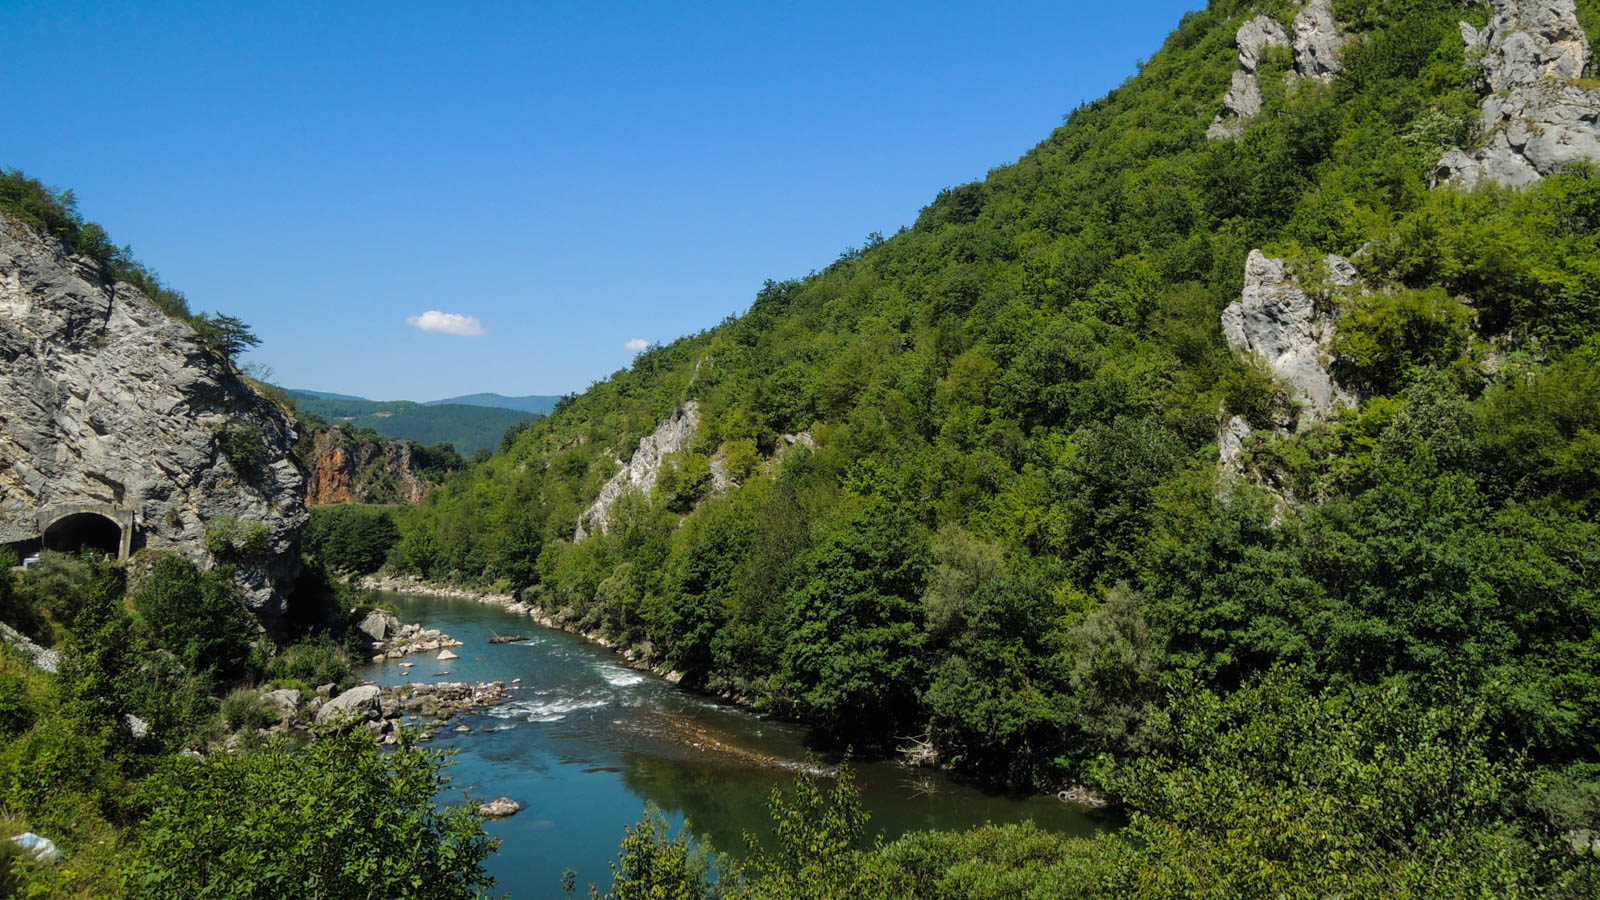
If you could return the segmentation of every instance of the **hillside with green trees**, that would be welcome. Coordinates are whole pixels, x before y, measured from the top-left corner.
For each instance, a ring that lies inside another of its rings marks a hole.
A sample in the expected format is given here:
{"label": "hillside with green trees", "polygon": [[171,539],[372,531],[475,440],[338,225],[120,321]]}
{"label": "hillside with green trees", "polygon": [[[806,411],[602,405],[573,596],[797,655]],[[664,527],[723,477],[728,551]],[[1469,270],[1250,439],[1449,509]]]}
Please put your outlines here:
{"label": "hillside with green trees", "polygon": [[[1600,811],[1600,229],[1600,170],[1580,163],[1522,190],[1431,185],[1442,151],[1478,143],[1480,83],[1456,22],[1487,23],[1487,8],[1432,0],[1339,0],[1333,7],[1351,37],[1338,78],[1291,80],[1288,51],[1270,48],[1259,63],[1263,110],[1234,141],[1205,136],[1238,65],[1235,30],[1260,11],[1289,27],[1298,3],[1220,0],[1185,18],[1160,51],[1108,97],[1076,110],[1043,143],[981,181],[942,191],[903,231],[869,238],[806,278],[767,282],[745,314],[645,353],[401,515],[391,566],[437,579],[513,590],[548,613],[642,651],[697,685],[812,724],[839,746],[884,753],[923,738],[943,765],[983,781],[1046,789],[1087,783],[1124,804],[1128,829],[1090,842],[1004,828],[862,846],[858,807],[820,791],[775,805],[787,854],[754,857],[741,881],[699,885],[689,846],[645,822],[624,841],[617,897],[680,877],[673,897],[744,891],[750,896],[1594,896]],[[1259,248],[1311,284],[1326,253],[1352,257],[1365,291],[1317,293],[1338,326],[1331,366],[1356,402],[1296,431],[1290,390],[1224,341],[1218,316],[1240,296],[1246,256]],[[575,541],[581,516],[638,445],[692,401],[700,422],[686,448],[668,455],[649,495],[625,494],[600,532]],[[1219,424],[1236,414],[1257,428],[1236,477],[1219,465]],[[1582,2],[1581,20],[1600,35],[1600,6]]]}
{"label": "hillside with green trees", "polygon": [[499,449],[508,430],[523,427],[539,418],[539,413],[464,403],[427,404],[408,401],[374,401],[352,396],[300,390],[285,390],[299,412],[336,424],[347,424],[356,429],[370,429],[385,437],[414,442],[426,446],[447,443],[466,456]]}

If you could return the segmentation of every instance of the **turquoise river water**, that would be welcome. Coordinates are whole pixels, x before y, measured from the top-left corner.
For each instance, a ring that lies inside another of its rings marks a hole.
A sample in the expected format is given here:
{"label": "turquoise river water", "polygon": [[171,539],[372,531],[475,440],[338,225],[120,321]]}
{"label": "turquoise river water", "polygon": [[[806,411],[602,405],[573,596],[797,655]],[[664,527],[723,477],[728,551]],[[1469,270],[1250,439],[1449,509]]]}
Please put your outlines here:
{"label": "turquoise river water", "polygon": [[[813,763],[828,770],[838,759],[810,748],[805,727],[772,719],[679,688],[648,673],[628,668],[618,655],[580,637],[544,628],[495,606],[470,601],[385,593],[379,600],[395,608],[403,620],[441,629],[464,643],[457,659],[440,663],[428,654],[377,664],[369,665],[359,674],[384,686],[410,681],[505,681],[514,689],[508,704],[451,722],[470,726],[471,732],[441,731],[430,746],[456,751],[449,802],[509,796],[524,805],[520,814],[487,825],[503,844],[487,866],[498,882],[494,894],[522,898],[561,897],[560,874],[569,867],[578,873],[579,897],[589,882],[609,888],[609,867],[626,826],[638,820],[647,802],[656,805],[675,826],[688,819],[694,832],[720,850],[740,850],[744,833],[767,834],[766,798],[773,787],[789,785],[800,768]],[[1032,819],[1042,828],[1086,835],[1106,826],[1101,818],[1043,795],[1015,796],[985,791],[933,772],[886,761],[852,761],[870,818],[868,830],[891,839],[913,829],[951,829]],[[526,634],[525,643],[488,644],[494,634]]]}

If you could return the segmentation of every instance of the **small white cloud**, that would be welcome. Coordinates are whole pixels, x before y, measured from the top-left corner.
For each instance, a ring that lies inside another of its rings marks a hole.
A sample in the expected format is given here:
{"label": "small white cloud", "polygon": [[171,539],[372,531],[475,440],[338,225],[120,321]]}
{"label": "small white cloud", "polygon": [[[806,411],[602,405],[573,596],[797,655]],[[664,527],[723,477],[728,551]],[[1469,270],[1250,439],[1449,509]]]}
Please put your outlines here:
{"label": "small white cloud", "polygon": [[418,316],[407,317],[406,323],[425,332],[463,336],[482,336],[485,332],[479,319],[475,317],[443,312],[436,310],[429,310]]}
{"label": "small white cloud", "polygon": [[649,342],[641,338],[635,338],[626,342],[624,346],[628,351],[639,352],[649,348]]}

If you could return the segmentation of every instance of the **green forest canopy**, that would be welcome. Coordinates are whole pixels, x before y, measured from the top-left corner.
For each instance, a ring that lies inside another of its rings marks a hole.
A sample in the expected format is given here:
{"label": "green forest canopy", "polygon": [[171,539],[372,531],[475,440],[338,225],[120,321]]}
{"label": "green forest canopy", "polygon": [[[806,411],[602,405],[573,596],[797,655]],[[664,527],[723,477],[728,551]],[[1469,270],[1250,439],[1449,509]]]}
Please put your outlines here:
{"label": "green forest canopy", "polygon": [[[1333,83],[1285,82],[1286,54],[1263,61],[1264,111],[1236,142],[1205,139],[1236,64],[1233,34],[1253,6],[1221,1],[1190,15],[1135,77],[985,180],[943,191],[908,230],[869,241],[804,279],[767,282],[746,314],[644,354],[440,489],[403,521],[391,565],[437,578],[513,589],[548,611],[655,654],[689,681],[813,723],[842,744],[890,749],[906,736],[930,737],[945,763],[980,778],[1020,785],[1097,784],[1197,843],[1172,849],[1233,878],[1242,858],[1285,866],[1282,885],[1325,883],[1300,863],[1314,835],[1293,829],[1277,844],[1219,814],[1172,808],[1153,784],[1231,777],[1231,750],[1196,742],[1249,710],[1265,718],[1250,738],[1268,757],[1261,785],[1291,785],[1341,756],[1358,769],[1398,740],[1421,766],[1446,731],[1497,784],[1460,815],[1423,790],[1402,829],[1368,859],[1379,885],[1409,883],[1397,860],[1434,854],[1466,884],[1555,885],[1578,859],[1555,836],[1600,828],[1600,639],[1596,635],[1600,494],[1600,172],[1580,165],[1524,191],[1432,189],[1429,175],[1448,142],[1476,140],[1479,92],[1456,21],[1485,22],[1485,9],[1429,0],[1347,0],[1334,7],[1355,36]],[[1372,294],[1344,301],[1334,368],[1362,401],[1330,422],[1251,445],[1247,462],[1276,493],[1247,482],[1219,490],[1216,436],[1221,414],[1271,420],[1286,392],[1226,346],[1217,325],[1254,247],[1306,271],[1327,252],[1354,255]],[[574,543],[575,522],[639,440],[690,399],[703,417],[692,446],[669,460],[652,495],[619,503],[609,532]],[[1305,749],[1286,690],[1342,723],[1338,748]],[[1334,794],[1379,803],[1382,777],[1351,777]],[[715,492],[712,463],[738,486]],[[1288,25],[1293,5],[1262,6]]]}

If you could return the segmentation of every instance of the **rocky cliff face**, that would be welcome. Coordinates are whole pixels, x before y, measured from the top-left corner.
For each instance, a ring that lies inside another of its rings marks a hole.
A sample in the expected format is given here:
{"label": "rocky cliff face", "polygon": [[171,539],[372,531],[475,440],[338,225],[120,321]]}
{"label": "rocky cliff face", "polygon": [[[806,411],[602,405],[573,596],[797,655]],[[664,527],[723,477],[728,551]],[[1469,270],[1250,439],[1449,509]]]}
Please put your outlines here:
{"label": "rocky cliff face", "polygon": [[[1221,317],[1221,328],[1230,347],[1239,352],[1254,354],[1265,360],[1273,375],[1288,387],[1298,414],[1277,424],[1281,429],[1302,428],[1330,417],[1337,409],[1354,405],[1355,397],[1335,381],[1328,368],[1337,321],[1332,311],[1320,308],[1316,298],[1288,273],[1284,260],[1267,257],[1256,249],[1247,257],[1244,284],[1240,299],[1226,307]],[[1219,433],[1219,446],[1224,470],[1236,469],[1237,459],[1252,429],[1242,417],[1235,416],[1223,421]],[[1329,288],[1354,288],[1359,278],[1349,259],[1330,254],[1323,262]]]}
{"label": "rocky cliff face", "polygon": [[1239,50],[1239,69],[1234,72],[1229,90],[1224,97],[1225,112],[1216,118],[1208,130],[1208,137],[1215,139],[1235,138],[1242,134],[1249,121],[1261,112],[1262,102],[1257,72],[1263,55],[1270,47],[1292,47],[1295,61],[1295,71],[1290,77],[1315,79],[1324,82],[1330,81],[1340,72],[1340,58],[1347,40],[1335,21],[1331,0],[1310,0],[1300,10],[1293,22],[1293,37],[1275,20],[1265,15],[1259,15],[1241,25],[1236,35],[1236,45]]}
{"label": "rocky cliff face", "polygon": [[435,486],[419,473],[411,444],[405,441],[373,439],[344,428],[336,427],[315,432],[311,456],[306,462],[309,472],[306,501],[311,506],[353,503],[418,503]]}
{"label": "rocky cliff face", "polygon": [[662,423],[654,433],[643,438],[633,456],[603,487],[598,498],[579,518],[573,540],[580,541],[592,533],[605,533],[609,528],[611,510],[622,496],[629,491],[648,493],[654,489],[665,457],[687,449],[699,425],[698,403],[689,400],[673,416]]}
{"label": "rocky cliff face", "polygon": [[1439,162],[1438,178],[1469,186],[1485,180],[1509,186],[1526,186],[1576,160],[1600,160],[1600,92],[1579,81],[1590,59],[1590,45],[1579,23],[1573,0],[1494,0],[1492,20],[1481,32],[1464,22],[1460,24],[1469,59],[1476,59],[1483,71],[1485,95],[1481,105],[1483,146],[1471,153],[1458,149],[1447,151]]}
{"label": "rocky cliff face", "polygon": [[[1351,405],[1354,399],[1335,382],[1327,367],[1335,330],[1334,317],[1319,309],[1315,298],[1288,274],[1284,260],[1269,258],[1254,249],[1247,258],[1242,298],[1229,305],[1222,314],[1221,325],[1226,340],[1233,349],[1257,354],[1266,360],[1275,376],[1287,384],[1302,411],[1301,420],[1323,420],[1338,407]],[[1357,273],[1351,261],[1331,254],[1324,259],[1328,283],[1336,288],[1356,285]]]}
{"label": "rocky cliff face", "polygon": [[250,537],[224,552],[251,607],[269,625],[280,614],[299,568],[299,539],[306,520],[304,476],[291,453],[295,435],[288,415],[240,379],[219,357],[202,346],[189,325],[169,318],[131,285],[111,282],[99,265],[68,255],[60,243],[0,214],[0,541],[36,540],[60,516],[91,508],[132,521],[133,546],[176,551],[207,567],[221,561],[207,551],[207,536],[229,532]]}

